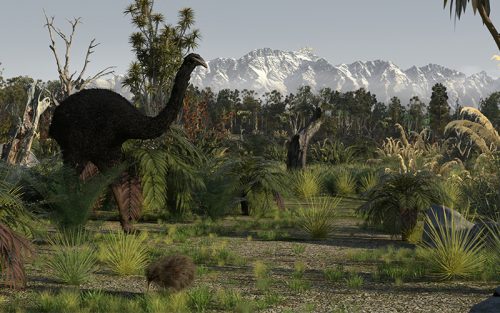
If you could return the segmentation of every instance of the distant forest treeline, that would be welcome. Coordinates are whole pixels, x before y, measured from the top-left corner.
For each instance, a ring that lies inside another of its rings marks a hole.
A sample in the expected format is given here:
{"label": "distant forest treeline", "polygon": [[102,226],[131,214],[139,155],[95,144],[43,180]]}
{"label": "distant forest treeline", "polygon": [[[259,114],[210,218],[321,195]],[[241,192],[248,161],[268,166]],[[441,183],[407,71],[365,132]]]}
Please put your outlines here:
{"label": "distant forest treeline", "polygon": [[[306,124],[317,108],[321,108],[325,118],[321,129],[315,136],[314,141],[334,138],[348,145],[359,144],[372,147],[383,141],[386,137],[398,135],[398,131],[393,125],[400,124],[409,132],[420,132],[425,128],[430,128],[433,141],[441,138],[445,124],[459,117],[460,103],[449,104],[445,86],[437,84],[432,87],[431,101],[425,104],[416,95],[407,103],[402,103],[399,98],[393,96],[388,104],[379,102],[374,94],[362,88],[355,91],[341,92],[326,88],[315,94],[309,86],[300,87],[296,93],[282,94],[276,90],[260,96],[253,90],[234,90],[224,89],[214,93],[209,87],[201,90],[196,87],[190,87],[186,98],[182,115],[179,119],[192,139],[211,130],[219,133],[223,132],[247,138],[251,137],[282,144],[293,134]],[[26,76],[6,79],[0,76],[0,142],[6,140],[9,129],[18,122],[27,100],[27,90],[34,80]],[[479,109],[493,124],[498,129],[500,125],[500,92],[496,92],[481,100]],[[42,118],[40,124],[41,137],[45,138],[51,114],[50,109]],[[60,82],[51,81],[45,84],[50,93],[57,97]]]}

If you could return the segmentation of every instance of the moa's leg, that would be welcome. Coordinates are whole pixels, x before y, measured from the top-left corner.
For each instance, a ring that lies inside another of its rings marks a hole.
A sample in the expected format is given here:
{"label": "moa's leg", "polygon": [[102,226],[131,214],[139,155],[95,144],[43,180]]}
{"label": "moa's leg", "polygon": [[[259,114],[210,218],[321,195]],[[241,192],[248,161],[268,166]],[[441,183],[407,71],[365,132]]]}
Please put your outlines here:
{"label": "moa's leg", "polygon": [[120,222],[124,232],[129,233],[134,232],[133,223],[139,219],[142,208],[142,193],[140,180],[136,177],[132,176],[127,172],[123,172],[118,181],[111,185],[115,200],[118,206],[120,217]]}

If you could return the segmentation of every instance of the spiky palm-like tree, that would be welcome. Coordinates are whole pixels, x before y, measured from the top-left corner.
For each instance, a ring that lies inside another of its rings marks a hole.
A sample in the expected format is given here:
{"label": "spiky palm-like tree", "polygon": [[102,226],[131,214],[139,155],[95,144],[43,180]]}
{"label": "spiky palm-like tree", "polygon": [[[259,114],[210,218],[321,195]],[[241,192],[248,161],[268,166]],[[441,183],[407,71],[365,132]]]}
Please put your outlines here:
{"label": "spiky palm-like tree", "polygon": [[273,194],[278,197],[281,192],[285,191],[286,182],[285,181],[286,178],[285,173],[278,163],[264,159],[265,158],[254,156],[243,156],[235,167],[235,174],[239,176],[240,183],[241,207],[243,215],[249,215],[250,211],[248,196],[251,192],[263,192],[267,194]]}
{"label": "spiky palm-like tree", "polygon": [[442,203],[443,197],[442,193],[430,174],[425,172],[390,173],[375,187],[368,193],[368,201],[357,210],[361,213],[370,224],[381,225],[387,230],[393,234],[401,234],[403,240],[407,240],[408,236],[415,227],[422,211],[434,203]]}
{"label": "spiky palm-like tree", "polygon": [[453,11],[455,11],[455,17],[458,17],[460,19],[461,16],[465,11],[470,1],[471,3],[474,14],[479,13],[484,24],[487,28],[494,40],[500,51],[500,35],[497,30],[490,18],[491,7],[490,6],[490,0],[444,0],[444,6],[445,8],[449,1],[450,5],[450,14],[453,14]]}

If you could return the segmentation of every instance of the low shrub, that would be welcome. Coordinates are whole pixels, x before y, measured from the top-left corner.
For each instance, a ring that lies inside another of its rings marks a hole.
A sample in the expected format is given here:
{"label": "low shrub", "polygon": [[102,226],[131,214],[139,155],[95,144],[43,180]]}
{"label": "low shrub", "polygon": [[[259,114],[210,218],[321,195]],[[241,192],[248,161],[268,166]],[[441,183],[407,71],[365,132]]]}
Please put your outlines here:
{"label": "low shrub", "polygon": [[[450,279],[460,277],[470,277],[476,274],[482,270],[485,263],[484,252],[483,254],[484,243],[482,236],[482,232],[472,233],[470,228],[456,228],[453,216],[450,220],[444,215],[444,224],[433,225],[431,218],[427,216],[427,222],[429,225],[429,230],[427,234],[430,238],[430,242],[420,244],[421,249],[420,254],[429,264],[434,274],[441,279]],[[438,220],[436,216],[434,220]]]}
{"label": "low shrub", "polygon": [[148,261],[148,250],[146,242],[146,236],[144,233],[139,235],[135,234],[125,234],[121,231],[116,232],[116,233],[104,236],[104,241],[100,248],[100,256],[103,262],[115,273],[119,275],[126,275],[141,274]]}
{"label": "low shrub", "polygon": [[336,214],[336,209],[341,199],[335,198],[334,199],[325,197],[326,198],[309,198],[307,207],[300,208],[297,212],[297,225],[313,239],[325,239],[334,229],[334,222]]}

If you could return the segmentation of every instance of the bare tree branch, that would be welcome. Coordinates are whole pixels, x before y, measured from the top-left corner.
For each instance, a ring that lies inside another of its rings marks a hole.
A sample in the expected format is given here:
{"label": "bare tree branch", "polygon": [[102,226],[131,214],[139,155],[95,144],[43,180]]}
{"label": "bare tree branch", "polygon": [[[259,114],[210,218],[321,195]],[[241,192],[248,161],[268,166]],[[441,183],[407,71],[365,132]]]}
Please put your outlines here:
{"label": "bare tree branch", "polygon": [[[54,16],[49,19],[44,10],[46,22],[46,26],[48,30],[51,43],[49,46],[56,60],[57,69],[62,87],[63,96],[65,97],[69,96],[72,92],[77,91],[82,89],[92,81],[103,76],[114,73],[114,71],[109,71],[114,67],[108,67],[100,71],[93,76],[85,79],[83,78],[90,60],[90,55],[94,53],[94,48],[100,44],[95,42],[95,38],[91,40],[86,53],[83,66],[76,79],[73,78],[77,75],[76,71],[70,75],[69,67],[70,61],[70,53],[77,26],[81,23],[81,18],[75,18],[72,20],[67,20],[71,27],[71,31],[69,36],[65,34],[59,29],[54,26]],[[56,49],[56,43],[54,33],[64,42],[65,46],[64,65],[61,61]]]}

